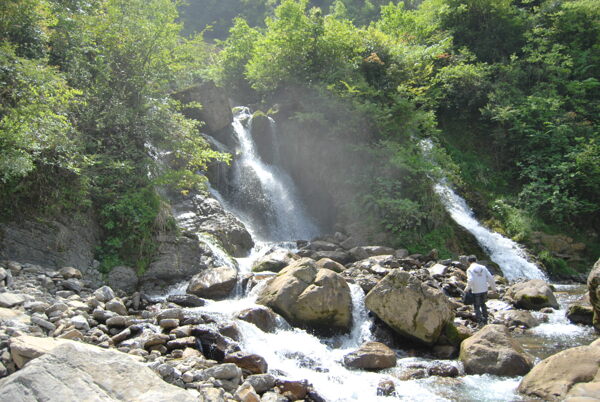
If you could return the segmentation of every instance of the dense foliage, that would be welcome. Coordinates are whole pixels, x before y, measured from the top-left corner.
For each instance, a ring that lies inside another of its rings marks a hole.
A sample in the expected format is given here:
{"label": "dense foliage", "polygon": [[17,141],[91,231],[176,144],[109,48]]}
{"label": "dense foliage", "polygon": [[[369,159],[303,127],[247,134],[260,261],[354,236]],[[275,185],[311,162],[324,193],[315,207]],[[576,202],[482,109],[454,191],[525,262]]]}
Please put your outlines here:
{"label": "dense foliage", "polygon": [[[82,1],[8,0],[0,5],[0,81],[2,85],[0,112],[0,184],[4,217],[14,218],[16,214],[51,205],[54,213],[93,206],[103,231],[103,241],[97,256],[106,270],[117,264],[126,263],[144,269],[154,254],[154,235],[163,223],[160,199],[155,189],[157,185],[173,184],[185,188],[200,184],[195,171],[203,168],[210,159],[222,156],[210,150],[196,132],[196,123],[183,117],[168,93],[201,78],[206,62],[206,49],[201,37],[186,39],[180,36],[181,25],[177,21],[177,4],[169,0],[114,0]],[[180,161],[179,170],[159,169],[152,153],[156,148],[171,150]]]}
{"label": "dense foliage", "polygon": [[[492,227],[526,243],[534,232],[564,233],[587,242],[593,257],[600,225],[600,136],[598,127],[600,89],[600,8],[594,0],[422,0],[389,3],[378,0],[241,0],[176,2],[169,0],[8,0],[0,3],[0,181],[3,216],[15,215],[21,208],[49,205],[54,210],[90,205],[97,213],[104,231],[104,241],[98,255],[108,267],[123,262],[145,266],[153,254],[153,235],[164,222],[164,204],[154,189],[158,184],[175,183],[184,188],[198,184],[194,172],[216,156],[195,133],[195,123],[183,117],[167,94],[210,76],[241,99],[264,102],[265,110],[299,87],[312,91],[313,101],[296,100],[289,121],[352,148],[359,162],[347,172],[358,190],[347,200],[345,213],[386,234],[392,242],[423,252],[434,246],[446,253],[457,234],[432,190],[432,182],[444,176],[460,188]],[[152,157],[154,148],[171,149],[181,161],[179,170],[160,170]],[[559,270],[565,264],[559,257],[541,253],[540,257]],[[430,139],[435,146],[432,152],[424,152],[422,139]],[[206,44],[203,33],[215,43]]]}
{"label": "dense foliage", "polygon": [[[441,165],[456,183],[480,194],[479,205],[506,232],[525,242],[533,230],[559,231],[574,234],[589,233],[588,244],[598,243],[596,230],[600,225],[600,156],[598,123],[600,35],[600,8],[591,0],[536,1],[486,0],[426,0],[421,3],[382,5],[376,18],[359,5],[341,1],[314,9],[307,0],[284,0],[265,21],[264,29],[238,17],[229,36],[221,45],[220,62],[216,67],[222,84],[275,102],[287,86],[309,86],[349,101],[348,114],[360,113],[368,121],[371,141],[364,155],[377,155],[364,171],[366,177],[361,206],[401,243],[424,244],[423,239],[440,238],[432,232],[449,233],[447,223],[439,214],[429,184]],[[435,163],[424,157],[418,145],[421,138],[431,138],[442,147]],[[320,116],[326,126],[327,117],[316,110],[303,110],[306,115]],[[352,140],[341,134],[340,141]],[[451,159],[442,155],[445,148]],[[330,132],[345,131],[331,127]]]}

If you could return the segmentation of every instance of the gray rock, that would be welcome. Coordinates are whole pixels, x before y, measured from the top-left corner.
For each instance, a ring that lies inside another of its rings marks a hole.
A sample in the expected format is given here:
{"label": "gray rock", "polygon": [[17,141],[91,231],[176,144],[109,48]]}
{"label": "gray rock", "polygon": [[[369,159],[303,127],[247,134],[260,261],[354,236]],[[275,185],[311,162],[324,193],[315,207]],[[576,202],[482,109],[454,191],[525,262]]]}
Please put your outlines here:
{"label": "gray rock", "polygon": [[49,331],[54,331],[56,328],[56,326],[42,317],[36,314],[35,314],[31,316],[31,322]]}
{"label": "gray rock", "polygon": [[256,391],[261,394],[271,389],[275,386],[275,377],[270,374],[258,374],[256,375],[251,375],[246,378],[246,382],[250,383]]}
{"label": "gray rock", "polygon": [[286,397],[281,395],[281,394],[274,392],[267,392],[261,397],[261,402],[287,402],[290,400]]}
{"label": "gray rock", "polygon": [[524,375],[530,371],[533,366],[533,360],[531,356],[523,350],[520,344],[514,340],[504,325],[488,325],[461,343],[459,360],[463,363],[466,374],[491,374],[501,376],[511,376]]}
{"label": "gray rock", "polygon": [[233,116],[229,103],[227,95],[224,90],[218,87],[212,81],[208,81],[201,84],[193,86],[171,95],[185,105],[192,103],[196,103],[202,105],[202,107],[194,106],[189,106],[184,109],[184,114],[190,118],[205,122],[204,130],[205,129],[212,134],[230,125],[233,120]]}
{"label": "gray rock", "polygon": [[269,253],[255,261],[252,266],[252,271],[257,272],[270,271],[274,272],[278,272],[285,267],[290,264],[293,260],[298,259],[298,256],[288,250],[282,249],[278,249],[270,253]]}
{"label": "gray rock", "polygon": [[237,380],[241,379],[242,373],[241,369],[236,365],[232,363],[225,363],[208,368],[204,370],[204,374],[208,377],[212,377],[216,379],[234,380],[237,379]]}
{"label": "gray rock", "polygon": [[600,331],[600,259],[594,264],[594,265],[588,276],[587,280],[587,284],[589,293],[590,300],[593,310],[593,324],[596,330]]}
{"label": "gray rock", "polygon": [[27,300],[25,296],[21,294],[7,293],[0,293],[0,307],[9,308],[22,304]]}
{"label": "gray rock", "polygon": [[166,319],[173,319],[182,320],[184,315],[183,314],[183,310],[180,308],[171,308],[169,309],[165,309],[159,312],[159,313],[156,318],[158,322],[159,321]]}
{"label": "gray rock", "polygon": [[196,275],[191,279],[186,292],[198,296],[213,299],[222,299],[227,297],[234,288],[237,281],[237,269],[228,266],[216,267],[218,268],[207,269]]}
{"label": "gray rock", "polygon": [[382,279],[367,295],[365,299],[365,306],[374,313],[400,335],[431,345],[436,342],[447,325],[453,321],[453,312],[448,297],[438,290],[427,285],[414,275],[395,269]]}
{"label": "gray rock", "polygon": [[190,308],[205,306],[206,301],[196,296],[189,294],[183,295],[170,295],[167,297],[167,301],[173,303],[177,304],[183,307],[192,307]]}
{"label": "gray rock", "polygon": [[127,315],[128,311],[126,307],[123,302],[119,299],[118,298],[114,298],[106,303],[105,305],[105,309],[109,311],[111,311],[119,315]]}
{"label": "gray rock", "polygon": [[72,279],[70,278],[78,279],[82,279],[82,272],[77,269],[73,267],[64,267],[59,270],[59,274],[65,279]]}
{"label": "gray rock", "polygon": [[246,309],[240,312],[236,316],[237,318],[255,325],[263,331],[268,333],[276,331],[277,326],[277,314],[273,312],[270,308],[266,307],[259,306]]}
{"label": "gray rock", "polygon": [[396,356],[394,351],[382,343],[378,342],[368,342],[360,346],[359,349],[344,356],[344,365],[348,367],[369,370],[379,370],[394,367],[396,364]]}
{"label": "gray rock", "polygon": [[87,319],[82,315],[76,315],[71,318],[71,323],[76,329],[86,331],[90,329],[89,323]]}
{"label": "gray rock", "polygon": [[307,258],[303,258],[294,262],[269,281],[267,285],[258,295],[257,304],[262,304],[268,306],[281,315],[289,322],[295,325],[309,328],[322,333],[345,332],[349,330],[352,319],[352,304],[349,286],[341,276],[327,269],[317,269],[315,262]]}
{"label": "gray rock", "polygon": [[138,285],[138,277],[136,272],[133,268],[126,266],[117,266],[112,268],[108,275],[107,282],[110,287],[114,289],[122,290],[128,293],[131,293],[135,291]]}
{"label": "gray rock", "polygon": [[164,382],[150,369],[127,355],[116,351],[106,350],[93,346],[71,341],[62,341],[66,344],[55,347],[43,356],[36,359],[15,374],[0,381],[3,400],[19,402],[44,400],[49,401],[81,400],[111,401],[115,400],[134,401],[165,401],[169,400],[188,401],[196,401],[195,397],[187,392]]}
{"label": "gray rock", "polygon": [[108,286],[102,286],[93,293],[94,298],[99,301],[105,303],[111,300],[115,297],[114,291]]}

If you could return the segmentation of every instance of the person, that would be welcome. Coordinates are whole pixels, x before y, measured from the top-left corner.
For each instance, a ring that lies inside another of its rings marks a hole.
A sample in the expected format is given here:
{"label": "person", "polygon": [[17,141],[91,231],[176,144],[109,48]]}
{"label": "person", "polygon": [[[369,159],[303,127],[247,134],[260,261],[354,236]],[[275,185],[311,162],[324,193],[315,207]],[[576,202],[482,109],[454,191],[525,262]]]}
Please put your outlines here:
{"label": "person", "polygon": [[488,313],[486,305],[488,286],[495,292],[496,288],[495,282],[493,277],[485,266],[477,263],[477,258],[474,256],[469,256],[468,261],[470,265],[466,272],[467,272],[467,287],[465,288],[465,292],[470,290],[473,294],[474,298],[474,307],[477,321],[479,326],[483,326],[487,324],[488,318]]}

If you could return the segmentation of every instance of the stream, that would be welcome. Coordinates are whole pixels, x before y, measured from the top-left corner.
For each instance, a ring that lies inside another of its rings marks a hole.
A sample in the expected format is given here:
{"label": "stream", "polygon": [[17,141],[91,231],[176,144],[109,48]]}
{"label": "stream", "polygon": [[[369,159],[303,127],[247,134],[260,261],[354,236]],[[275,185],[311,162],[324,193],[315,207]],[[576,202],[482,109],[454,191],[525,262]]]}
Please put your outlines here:
{"label": "stream", "polygon": [[[355,350],[366,341],[372,340],[371,320],[364,305],[364,293],[358,285],[351,285],[353,308],[353,324],[350,334],[329,338],[319,338],[303,330],[291,327],[281,319],[276,333],[265,333],[252,324],[240,320],[236,321],[242,333],[240,345],[245,352],[257,354],[264,357],[269,365],[269,371],[293,380],[307,379],[327,401],[373,401],[377,400],[442,401],[466,400],[489,401],[513,401],[522,399],[515,391],[522,377],[500,377],[489,375],[462,375],[456,378],[429,377],[420,379],[402,380],[402,374],[413,367],[430,367],[436,360],[412,356],[405,350],[395,350],[398,360],[396,367],[378,372],[371,372],[346,369],[342,363],[344,355]],[[310,239],[319,234],[318,227],[309,216],[299,199],[293,182],[287,174],[277,167],[263,162],[256,151],[252,136],[252,119],[249,108],[236,108],[233,126],[241,150],[233,163],[234,191],[224,195],[214,188],[210,188],[211,194],[244,223],[257,243],[248,257],[232,259],[209,236],[199,236],[199,240],[208,246],[220,263],[237,267],[240,279],[250,275],[253,261],[278,247],[294,251],[297,239]],[[493,260],[501,267],[507,279],[536,278],[545,279],[545,275],[527,257],[519,245],[483,227],[476,219],[464,200],[444,183],[437,183],[435,189],[453,219],[472,233]],[[548,315],[547,322],[518,336],[524,346],[538,361],[562,349],[588,343],[595,337],[592,329],[571,324],[564,315],[569,304],[583,298],[584,286],[555,285],[561,309]],[[189,310],[199,313],[206,313],[229,320],[239,311],[256,305],[256,295],[265,281],[259,282],[251,291],[239,290],[228,300],[210,301],[205,306]],[[394,383],[396,391],[393,396],[377,396],[378,384],[386,380]],[[487,302],[491,312],[510,308],[505,302],[491,300]],[[170,293],[185,293],[185,285],[171,289]],[[451,364],[464,374],[458,360],[446,360]],[[253,203],[260,199],[260,208]]]}

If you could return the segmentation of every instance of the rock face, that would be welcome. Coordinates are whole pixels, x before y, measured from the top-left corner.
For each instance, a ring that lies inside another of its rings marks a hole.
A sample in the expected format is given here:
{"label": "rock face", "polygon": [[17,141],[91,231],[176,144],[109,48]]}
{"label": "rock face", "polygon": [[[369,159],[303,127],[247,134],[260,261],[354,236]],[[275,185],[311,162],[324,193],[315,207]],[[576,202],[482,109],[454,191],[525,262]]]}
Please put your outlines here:
{"label": "rock face", "polygon": [[179,225],[191,233],[206,233],[216,238],[227,252],[236,257],[244,257],[254,244],[251,236],[242,223],[232,214],[224,210],[223,206],[215,199],[205,195],[197,194],[193,194],[185,197],[180,195],[173,196],[172,205]]}
{"label": "rock face", "polygon": [[187,117],[205,122],[203,129],[211,133],[216,132],[230,125],[233,121],[233,117],[228,99],[223,89],[217,87],[211,80],[191,87],[172,95],[176,99],[180,101],[185,105],[194,102],[200,103],[201,107],[194,107],[192,106],[184,108],[184,113]]}
{"label": "rock face", "polygon": [[437,341],[445,326],[453,320],[452,309],[447,297],[440,291],[428,286],[415,277],[398,269],[394,269],[377,284],[367,295],[365,301],[366,307],[374,313],[400,335],[417,340],[426,344],[433,344]]}
{"label": "rock face", "polygon": [[[574,386],[579,383],[588,383],[588,386],[600,385],[600,341],[595,341],[591,345],[577,347],[565,350],[547,358],[534,367],[528,375],[524,377],[518,388],[519,392],[531,396],[535,396],[547,400],[564,400],[567,395],[575,397],[578,392],[582,392],[583,388],[577,391]],[[573,395],[568,391],[573,390]]]}
{"label": "rock face", "polygon": [[271,279],[267,285],[258,295],[257,303],[269,306],[293,325],[308,328],[324,334],[339,332],[346,332],[350,329],[352,318],[352,304],[349,286],[343,278],[334,272],[327,269],[318,269],[314,261],[307,258],[303,258],[294,262],[280,272],[275,278]]}
{"label": "rock face", "polygon": [[108,285],[114,289],[119,289],[129,293],[132,293],[137,288],[138,282],[138,277],[136,272],[133,268],[126,266],[117,266],[110,271],[108,275]]}
{"label": "rock face", "polygon": [[63,216],[58,220],[44,222],[32,220],[0,223],[0,260],[13,260],[25,263],[38,264],[54,268],[61,268],[65,266],[74,267],[82,271],[87,280],[97,287],[102,282],[100,274],[94,267],[94,252],[99,240],[99,229],[91,216],[79,216],[73,217]]}
{"label": "rock face", "polygon": [[516,307],[529,310],[539,310],[545,307],[551,307],[555,309],[560,308],[550,287],[545,281],[537,279],[527,281],[518,283],[517,283],[508,288],[506,292],[506,297],[511,300]]}
{"label": "rock face", "polygon": [[359,349],[344,356],[344,365],[348,367],[370,370],[379,370],[394,367],[396,364],[396,353],[384,344],[377,342],[367,342],[360,347]]}
{"label": "rock face", "polygon": [[182,281],[187,279],[203,270],[206,266],[202,260],[202,250],[197,239],[184,236],[164,235],[159,237],[158,255],[140,278],[140,282],[143,287],[158,286],[164,286]]}
{"label": "rock face", "polygon": [[0,381],[0,390],[3,400],[19,402],[44,400],[49,401],[82,400],[111,401],[115,400],[134,401],[162,401],[175,400],[190,401],[197,400],[189,393],[165,382],[149,368],[123,353],[111,350],[106,350],[93,346],[65,340],[65,343],[50,350],[43,356],[32,361],[25,367],[16,373]]}
{"label": "rock face", "polygon": [[201,297],[213,299],[222,299],[227,297],[234,288],[237,280],[237,272],[234,268],[225,266],[207,269],[196,275],[191,279],[186,292]]}
{"label": "rock face", "polygon": [[587,282],[588,289],[591,303],[594,311],[593,322],[595,328],[600,331],[600,258],[594,265],[588,277]]}
{"label": "rock face", "polygon": [[533,360],[511,336],[507,328],[503,325],[488,325],[461,343],[459,360],[462,360],[466,374],[492,374],[502,376],[513,376],[526,374],[533,366]]}

